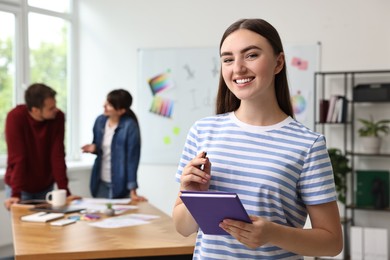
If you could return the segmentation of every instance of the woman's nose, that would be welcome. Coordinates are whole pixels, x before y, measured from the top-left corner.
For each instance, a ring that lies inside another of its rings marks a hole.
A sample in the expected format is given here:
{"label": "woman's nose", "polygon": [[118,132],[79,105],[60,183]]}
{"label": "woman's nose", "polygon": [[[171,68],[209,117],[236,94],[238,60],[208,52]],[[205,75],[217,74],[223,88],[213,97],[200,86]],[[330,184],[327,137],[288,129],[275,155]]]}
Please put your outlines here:
{"label": "woman's nose", "polygon": [[239,74],[247,72],[246,71],[246,67],[244,61],[240,59],[236,59],[234,63],[234,67],[233,68],[234,72]]}

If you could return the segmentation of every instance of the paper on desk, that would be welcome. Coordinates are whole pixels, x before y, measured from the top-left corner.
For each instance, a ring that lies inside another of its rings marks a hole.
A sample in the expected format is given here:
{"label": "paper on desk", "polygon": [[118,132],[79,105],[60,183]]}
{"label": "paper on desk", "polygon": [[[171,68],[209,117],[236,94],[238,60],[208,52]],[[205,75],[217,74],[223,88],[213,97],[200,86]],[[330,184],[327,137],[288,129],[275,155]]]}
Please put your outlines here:
{"label": "paper on desk", "polygon": [[[160,216],[147,214],[131,213],[133,214],[129,214],[126,216],[132,217],[130,218],[145,220],[150,220],[160,218]],[[123,217],[125,217],[124,215]]]}
{"label": "paper on desk", "polygon": [[101,221],[90,223],[89,225],[102,228],[116,228],[133,226],[137,225],[141,225],[151,223],[146,220],[149,220],[159,218],[159,216],[143,214],[129,214],[127,215],[126,215],[115,217],[108,218]]}
{"label": "paper on desk", "polygon": [[95,198],[84,198],[80,200],[75,201],[77,202],[75,203],[79,202],[95,204],[104,204],[104,205],[109,203],[114,204],[128,204],[132,201],[131,200],[130,198],[120,199],[113,199]]}
{"label": "paper on desk", "polygon": [[84,198],[81,200],[76,200],[72,202],[72,205],[76,205],[79,207],[86,208],[88,212],[89,211],[101,212],[107,209],[107,203],[109,203],[113,204],[112,208],[116,211],[116,213],[125,211],[126,210],[135,209],[139,207],[132,205],[121,205],[130,203],[131,199],[100,199],[88,198]]}

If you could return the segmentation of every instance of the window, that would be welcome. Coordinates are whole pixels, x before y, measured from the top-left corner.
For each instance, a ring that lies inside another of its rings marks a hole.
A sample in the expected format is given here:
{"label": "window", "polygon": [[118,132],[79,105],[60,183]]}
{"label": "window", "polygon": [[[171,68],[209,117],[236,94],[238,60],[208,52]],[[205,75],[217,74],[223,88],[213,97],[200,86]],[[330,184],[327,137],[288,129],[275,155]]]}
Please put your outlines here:
{"label": "window", "polygon": [[70,11],[70,4],[71,4],[69,0],[54,0],[56,1],[50,0],[28,0],[28,4],[31,6],[40,8],[57,12],[64,13],[69,13]]}
{"label": "window", "polygon": [[68,75],[67,66],[68,50],[67,46],[68,40],[69,23],[59,18],[51,16],[33,13],[30,13],[28,18],[29,22],[28,30],[29,32],[29,46],[30,76],[31,82],[43,82],[57,91],[56,99],[58,107],[66,114],[67,110],[67,84]]}
{"label": "window", "polygon": [[9,26],[0,26],[0,97],[1,95],[0,104],[0,154],[4,155],[6,152],[6,148],[4,132],[4,128],[6,116],[6,111],[9,111],[13,107],[14,94],[13,87],[15,83],[15,17],[14,13],[4,12],[0,11],[0,24]]}
{"label": "window", "polygon": [[75,159],[79,154],[72,154],[72,150],[79,151],[79,149],[72,149],[75,145],[75,140],[71,125],[77,125],[72,118],[76,118],[69,107],[72,100],[72,86],[74,87],[76,68],[71,64],[75,64],[72,50],[75,45],[75,8],[73,0],[0,0],[0,104],[0,167],[5,166],[6,148],[4,130],[6,115],[16,104],[24,103],[24,91],[27,86],[35,82],[43,82],[56,90],[57,105],[66,115],[66,135],[65,146],[68,159]]}

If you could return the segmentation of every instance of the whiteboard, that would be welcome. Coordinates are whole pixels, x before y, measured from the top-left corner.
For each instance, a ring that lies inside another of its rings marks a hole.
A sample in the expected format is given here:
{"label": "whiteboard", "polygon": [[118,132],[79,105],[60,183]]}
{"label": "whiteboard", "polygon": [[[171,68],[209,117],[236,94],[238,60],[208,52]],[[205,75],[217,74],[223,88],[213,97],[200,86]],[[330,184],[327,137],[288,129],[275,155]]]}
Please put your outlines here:
{"label": "whiteboard", "polygon": [[[140,125],[142,139],[141,158],[141,163],[162,164],[178,164],[188,131],[195,121],[207,116],[215,115],[215,101],[217,93],[220,69],[219,50],[216,46],[204,48],[178,48],[140,49],[138,53],[139,71],[137,95],[138,95],[138,117]],[[291,96],[296,119],[313,130],[314,124],[313,106],[314,106],[313,94],[314,72],[318,71],[319,44],[313,44],[297,45],[285,44],[286,63]]]}
{"label": "whiteboard", "polygon": [[139,49],[138,54],[140,72],[138,80],[138,117],[140,125],[142,139],[141,162],[145,163],[168,164],[178,164],[188,131],[195,121],[201,118],[215,114],[215,106],[219,77],[219,48],[206,48]]}

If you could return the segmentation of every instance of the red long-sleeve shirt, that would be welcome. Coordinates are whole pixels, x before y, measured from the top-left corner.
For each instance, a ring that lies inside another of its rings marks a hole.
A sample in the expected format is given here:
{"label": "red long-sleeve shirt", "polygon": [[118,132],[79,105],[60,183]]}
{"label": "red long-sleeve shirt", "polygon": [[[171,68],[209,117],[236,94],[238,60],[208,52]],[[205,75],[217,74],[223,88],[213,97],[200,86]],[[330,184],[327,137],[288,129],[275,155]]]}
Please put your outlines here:
{"label": "red long-sleeve shirt", "polygon": [[55,119],[51,120],[39,121],[34,120],[30,115],[26,105],[19,105],[8,113],[5,128],[5,134],[8,152],[7,163],[7,167],[5,177],[5,181],[12,189],[12,197],[20,197],[22,191],[33,193],[40,192],[47,188],[55,182],[60,189],[66,189],[69,196],[68,179],[66,173],[65,153],[64,144],[65,120],[64,113],[60,111],[57,112]]}

